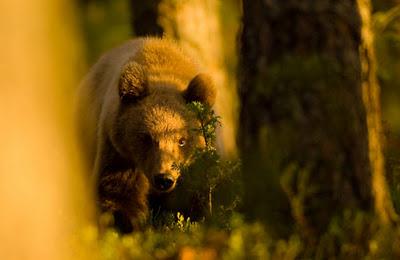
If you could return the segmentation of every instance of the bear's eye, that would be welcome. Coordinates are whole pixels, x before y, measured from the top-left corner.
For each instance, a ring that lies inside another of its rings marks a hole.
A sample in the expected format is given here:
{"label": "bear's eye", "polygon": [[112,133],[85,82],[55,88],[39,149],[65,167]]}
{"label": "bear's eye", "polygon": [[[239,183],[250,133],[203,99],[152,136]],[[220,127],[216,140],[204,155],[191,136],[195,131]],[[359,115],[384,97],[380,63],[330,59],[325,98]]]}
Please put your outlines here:
{"label": "bear's eye", "polygon": [[178,142],[178,143],[180,147],[184,147],[186,144],[186,139],[184,138],[180,138]]}

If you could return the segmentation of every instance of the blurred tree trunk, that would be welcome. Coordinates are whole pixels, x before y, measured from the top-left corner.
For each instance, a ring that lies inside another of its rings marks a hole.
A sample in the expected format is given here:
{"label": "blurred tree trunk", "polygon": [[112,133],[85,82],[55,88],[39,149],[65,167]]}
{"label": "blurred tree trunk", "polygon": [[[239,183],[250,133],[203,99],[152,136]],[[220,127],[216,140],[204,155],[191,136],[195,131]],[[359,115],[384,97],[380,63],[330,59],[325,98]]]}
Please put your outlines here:
{"label": "blurred tree trunk", "polygon": [[131,22],[136,36],[150,36],[148,35],[157,36],[162,36],[164,31],[161,26],[158,22],[158,14],[159,16],[158,6],[162,0],[153,0],[143,1],[135,0],[131,0],[131,11],[132,17]]}
{"label": "blurred tree trunk", "polygon": [[383,223],[387,223],[395,218],[385,181],[382,152],[379,89],[375,74],[375,62],[371,29],[369,0],[282,1],[243,0],[244,15],[241,52],[240,95],[241,104],[240,119],[240,144],[243,161],[246,190],[245,205],[255,205],[247,210],[250,217],[261,216],[281,235],[290,231],[290,218],[282,226],[276,225],[289,210],[302,234],[309,238],[315,237],[324,232],[334,216],[343,216],[344,212],[361,210],[368,213],[375,211]]}
{"label": "blurred tree trunk", "polygon": [[195,58],[200,61],[202,69],[210,73],[214,80],[218,89],[216,107],[217,112],[222,118],[222,142],[221,147],[223,152],[227,155],[235,155],[236,151],[236,143],[235,139],[236,131],[236,93],[235,82],[228,75],[227,68],[225,63],[227,49],[233,52],[235,48],[223,47],[226,45],[232,46],[232,40],[230,38],[226,40],[231,42],[226,42],[222,37],[224,32],[221,27],[220,6],[220,2],[216,0],[188,0],[184,1],[164,0],[157,0],[147,1],[143,5],[143,1],[131,0],[132,16],[132,24],[137,36],[150,36],[148,35],[165,36],[177,40],[182,47]]}
{"label": "blurred tree trunk", "polygon": [[82,243],[78,234],[88,210],[86,195],[87,186],[82,186],[78,157],[71,134],[72,130],[71,122],[72,96],[74,88],[77,84],[77,64],[80,57],[79,39],[73,19],[75,11],[69,1],[40,0],[26,1],[1,1],[0,6],[0,31],[2,38],[0,73],[1,94],[0,99],[0,126],[1,130],[0,141],[0,203],[1,207],[0,220],[0,259],[87,259],[88,255],[81,255]]}
{"label": "blurred tree trunk", "polygon": [[375,210],[380,220],[384,223],[388,223],[398,218],[395,214],[385,178],[385,164],[383,154],[383,130],[381,116],[380,89],[376,74],[376,61],[374,45],[374,35],[372,27],[371,6],[370,0],[357,0],[358,6],[362,23],[361,32],[360,56],[361,64],[362,96],[366,112],[368,132],[369,150],[369,157],[372,174],[372,191],[374,199]]}

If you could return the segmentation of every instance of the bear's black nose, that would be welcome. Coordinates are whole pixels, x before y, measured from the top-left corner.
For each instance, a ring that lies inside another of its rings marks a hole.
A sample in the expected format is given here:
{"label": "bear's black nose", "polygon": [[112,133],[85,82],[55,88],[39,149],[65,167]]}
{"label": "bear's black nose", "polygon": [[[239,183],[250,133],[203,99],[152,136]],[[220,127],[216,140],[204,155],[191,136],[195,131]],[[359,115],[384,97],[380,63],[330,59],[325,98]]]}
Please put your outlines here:
{"label": "bear's black nose", "polygon": [[154,181],[156,188],[160,190],[161,191],[166,191],[170,189],[174,184],[174,179],[171,175],[167,174],[159,174],[154,177]]}

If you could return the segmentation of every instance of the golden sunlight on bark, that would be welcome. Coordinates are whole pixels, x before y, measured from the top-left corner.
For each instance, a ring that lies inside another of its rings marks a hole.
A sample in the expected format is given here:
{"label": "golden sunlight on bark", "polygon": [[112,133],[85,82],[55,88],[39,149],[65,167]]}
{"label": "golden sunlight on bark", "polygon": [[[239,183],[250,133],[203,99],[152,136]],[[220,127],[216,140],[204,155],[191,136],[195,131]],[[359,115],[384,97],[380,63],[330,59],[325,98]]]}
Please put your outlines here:
{"label": "golden sunlight on bark", "polygon": [[371,4],[369,0],[357,0],[363,25],[361,31],[363,41],[360,47],[360,52],[362,75],[362,95],[367,117],[369,148],[369,156],[372,174],[372,186],[376,211],[380,219],[384,223],[389,223],[397,218],[390,197],[385,177],[385,172],[383,150],[382,144],[383,132],[381,119],[380,100],[380,90],[376,76],[376,63],[374,49],[374,36],[371,25]]}
{"label": "golden sunlight on bark", "polygon": [[[72,107],[72,88],[76,83],[76,69],[80,51],[74,24],[71,24],[73,11],[68,1],[43,0],[17,1],[0,1],[0,32],[2,36],[0,79],[1,92],[0,99],[0,142],[1,146],[0,155],[0,259],[80,259],[70,247],[74,243],[71,233],[77,233],[77,226],[86,214],[85,196],[79,175],[80,171],[77,152],[73,144],[71,118],[69,111]],[[83,206],[76,207],[78,203]]]}
{"label": "golden sunlight on bark", "polygon": [[236,132],[236,126],[237,102],[235,90],[236,86],[232,79],[228,79],[227,71],[225,70],[223,44],[219,13],[219,1],[213,0],[187,0],[185,1],[162,1],[159,6],[159,22],[163,28],[167,37],[175,38],[180,42],[184,49],[188,50],[195,58],[199,59],[206,69],[213,77],[218,89],[216,105],[216,109],[218,113],[222,118],[222,133],[223,151],[228,155],[236,155],[236,144],[235,140]]}

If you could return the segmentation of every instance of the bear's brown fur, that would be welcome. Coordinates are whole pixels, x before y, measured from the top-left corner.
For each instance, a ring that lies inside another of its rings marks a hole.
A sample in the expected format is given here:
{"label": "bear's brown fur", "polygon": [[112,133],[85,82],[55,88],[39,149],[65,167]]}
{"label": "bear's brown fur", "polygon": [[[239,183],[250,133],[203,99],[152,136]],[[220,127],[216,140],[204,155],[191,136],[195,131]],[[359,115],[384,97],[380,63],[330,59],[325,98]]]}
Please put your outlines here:
{"label": "bear's brown fur", "polygon": [[101,211],[113,212],[118,229],[126,233],[135,229],[148,214],[147,197],[149,192],[158,194],[172,191],[180,174],[173,165],[187,162],[190,158],[193,148],[204,145],[202,138],[191,131],[198,123],[187,109],[186,102],[199,101],[209,105],[214,104],[216,91],[209,77],[199,71],[198,66],[171,41],[158,38],[140,38],[129,42],[105,54],[93,67],[82,83],[78,96],[79,135],[83,143],[88,164],[96,183],[97,197]]}

